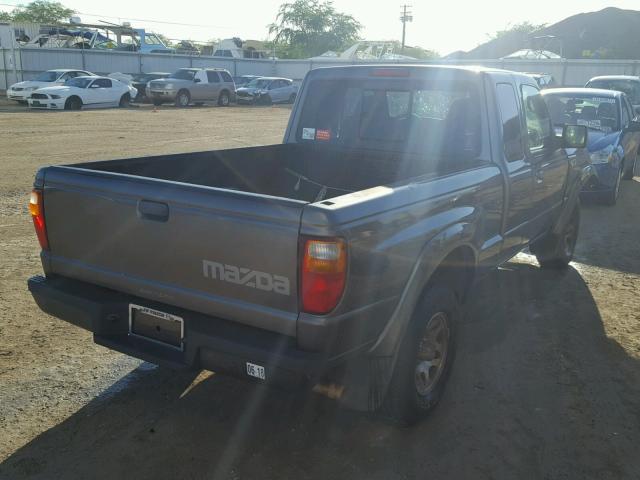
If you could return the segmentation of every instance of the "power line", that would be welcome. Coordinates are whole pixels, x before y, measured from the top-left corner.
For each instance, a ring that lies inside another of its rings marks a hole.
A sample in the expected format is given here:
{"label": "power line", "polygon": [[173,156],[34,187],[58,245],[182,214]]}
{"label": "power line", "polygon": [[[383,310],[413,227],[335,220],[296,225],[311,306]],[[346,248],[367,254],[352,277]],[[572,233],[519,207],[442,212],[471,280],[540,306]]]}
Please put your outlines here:
{"label": "power line", "polygon": [[404,53],[405,45],[406,27],[406,23],[414,21],[413,20],[412,12],[409,10],[407,10],[413,6],[405,4],[401,6],[402,10],[400,20],[403,24],[402,31],[402,53]]}
{"label": "power line", "polygon": [[[235,28],[217,25],[193,24],[177,22],[172,22],[156,20],[144,19],[128,17],[118,16],[103,15],[99,14],[95,14],[84,12],[76,12],[77,14],[95,17],[108,18],[121,20],[122,19],[150,23],[162,24],[180,26],[185,26],[206,28],[225,29],[230,30]],[[0,3],[0,6],[18,8],[19,5],[8,4],[4,3]]]}

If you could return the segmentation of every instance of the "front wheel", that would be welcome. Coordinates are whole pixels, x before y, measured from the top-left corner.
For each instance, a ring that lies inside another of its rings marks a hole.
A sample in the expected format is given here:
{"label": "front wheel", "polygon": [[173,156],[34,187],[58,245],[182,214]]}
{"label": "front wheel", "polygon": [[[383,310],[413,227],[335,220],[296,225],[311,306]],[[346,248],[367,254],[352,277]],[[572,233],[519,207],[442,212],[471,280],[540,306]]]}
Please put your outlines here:
{"label": "front wheel", "polygon": [[617,203],[619,197],[621,181],[623,177],[623,167],[621,166],[617,176],[615,185],[611,190],[605,193],[604,198],[604,204],[611,206],[615,206]]}
{"label": "front wheel", "polygon": [[537,260],[542,268],[553,269],[563,269],[567,267],[573,258],[578,236],[580,220],[580,208],[577,204],[569,220],[564,226],[560,234],[550,233],[531,247],[532,252],[536,255]]}
{"label": "front wheel", "polygon": [[67,99],[65,103],[64,109],[67,110],[80,110],[82,107],[82,101],[77,97],[72,97],[68,99]]}
{"label": "front wheel", "polygon": [[639,156],[640,158],[640,150],[636,155],[635,159],[634,160],[631,164],[629,168],[627,169],[623,175],[623,179],[626,180],[632,180],[634,176],[635,171],[638,161]]}
{"label": "front wheel", "polygon": [[178,92],[175,102],[176,107],[183,108],[187,107],[189,105],[191,98],[190,100],[190,95],[187,91],[183,90],[183,91]]}
{"label": "front wheel", "polygon": [[398,424],[407,426],[413,424],[428,414],[440,400],[453,359],[455,346],[454,327],[458,323],[460,314],[460,304],[455,294],[450,288],[434,286],[423,296],[401,343],[392,379],[387,391],[381,414]]}

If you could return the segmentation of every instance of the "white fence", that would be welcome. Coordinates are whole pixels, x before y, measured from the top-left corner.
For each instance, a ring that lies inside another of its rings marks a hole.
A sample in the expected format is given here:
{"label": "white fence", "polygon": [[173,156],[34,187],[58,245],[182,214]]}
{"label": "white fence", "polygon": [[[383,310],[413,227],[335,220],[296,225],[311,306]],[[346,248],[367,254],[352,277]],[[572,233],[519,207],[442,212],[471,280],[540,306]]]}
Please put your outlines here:
{"label": "white fence", "polygon": [[[182,67],[220,67],[228,69],[234,76],[247,74],[285,77],[300,81],[310,69],[328,66],[358,64],[354,62],[334,60],[267,60],[188,56],[184,55],[148,54],[92,50],[22,48],[18,49],[0,49],[0,90],[16,82],[32,78],[41,71],[57,68],[78,68],[101,74],[115,73],[170,72]],[[598,75],[617,74],[640,75],[640,61],[630,60],[496,60],[448,61],[441,60],[418,63],[460,65],[477,65],[526,72],[540,72],[552,74],[559,85],[582,86],[589,79]],[[388,62],[384,63],[407,63],[407,62]]]}

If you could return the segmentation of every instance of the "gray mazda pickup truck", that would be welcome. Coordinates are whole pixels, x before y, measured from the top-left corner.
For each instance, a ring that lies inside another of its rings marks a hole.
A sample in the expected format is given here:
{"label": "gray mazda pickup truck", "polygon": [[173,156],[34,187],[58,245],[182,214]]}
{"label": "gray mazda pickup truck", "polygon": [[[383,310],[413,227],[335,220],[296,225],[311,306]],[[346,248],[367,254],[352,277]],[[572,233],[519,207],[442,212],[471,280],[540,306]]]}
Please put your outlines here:
{"label": "gray mazda pickup truck", "polygon": [[263,383],[313,389],[357,410],[374,411],[403,425],[415,422],[438,403],[452,362],[461,308],[474,280],[529,246],[543,268],[563,268],[571,261],[579,226],[579,193],[584,173],[574,149],[586,146],[586,127],[566,125],[561,136],[555,133],[536,82],[530,76],[501,70],[431,66],[353,66],[312,70],[306,76],[297,99],[282,144],[46,167],[38,171],[29,205],[40,244],[44,275],[30,278],[27,285],[42,311],[93,332],[95,343],[161,365],[182,369],[206,369]]}

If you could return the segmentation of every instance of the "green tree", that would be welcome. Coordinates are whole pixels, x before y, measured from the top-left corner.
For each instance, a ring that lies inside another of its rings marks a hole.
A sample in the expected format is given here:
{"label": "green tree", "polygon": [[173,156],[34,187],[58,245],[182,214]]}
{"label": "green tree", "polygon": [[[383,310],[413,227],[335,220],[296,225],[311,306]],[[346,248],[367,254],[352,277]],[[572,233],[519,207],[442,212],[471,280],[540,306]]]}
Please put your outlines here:
{"label": "green tree", "polygon": [[546,27],[546,24],[534,24],[528,21],[523,22],[519,23],[511,25],[511,24],[505,29],[499,30],[492,35],[488,33],[489,39],[494,39],[502,37],[513,33],[517,33],[523,35],[527,35],[533,33]]}
{"label": "green tree", "polygon": [[67,21],[76,12],[72,9],[70,9],[58,2],[53,2],[45,0],[36,0],[26,5],[20,5],[9,14],[7,20],[18,22],[39,23],[57,23]]}
{"label": "green tree", "polygon": [[294,2],[282,4],[279,9],[275,22],[269,25],[269,34],[275,34],[274,41],[277,48],[277,54],[286,58],[304,58],[319,55],[329,50],[341,50],[356,42],[362,25],[350,15],[336,11],[331,1],[309,0],[295,0]]}
{"label": "green tree", "polygon": [[2,11],[1,13],[0,11],[0,22],[10,22],[12,19],[11,13]]}

